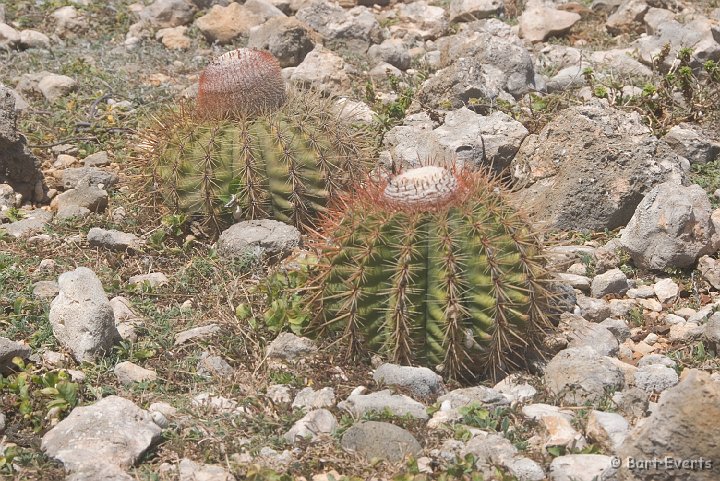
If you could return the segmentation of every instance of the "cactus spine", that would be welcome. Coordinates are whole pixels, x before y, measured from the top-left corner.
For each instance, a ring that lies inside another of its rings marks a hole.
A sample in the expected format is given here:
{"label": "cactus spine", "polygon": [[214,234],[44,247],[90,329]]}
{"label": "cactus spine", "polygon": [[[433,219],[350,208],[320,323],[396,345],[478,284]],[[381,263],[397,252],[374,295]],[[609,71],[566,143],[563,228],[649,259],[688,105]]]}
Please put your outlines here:
{"label": "cactus spine", "polygon": [[545,313],[548,294],[544,286],[547,276],[541,257],[541,241],[519,214],[508,205],[495,186],[479,173],[464,172],[460,175],[441,167],[429,166],[408,171],[385,183],[372,181],[354,198],[328,216],[324,231],[330,240],[324,247],[326,264],[319,281],[320,288],[315,300],[320,304],[321,313],[311,326],[311,330],[343,326],[350,341],[350,352],[355,353],[367,345],[373,351],[385,353],[395,362],[442,367],[444,374],[454,378],[470,378],[482,375],[496,376],[520,363],[523,353],[535,349],[540,333],[550,326]]}
{"label": "cactus spine", "polygon": [[251,49],[241,49],[223,55],[208,66],[201,76],[196,110],[181,108],[159,123],[158,127],[146,138],[145,148],[151,161],[155,182],[172,209],[199,216],[216,231],[234,220],[271,217],[305,229],[314,227],[317,213],[324,211],[327,201],[367,171],[371,142],[334,112],[332,101],[310,90],[292,90],[286,93],[277,62],[269,53]]}

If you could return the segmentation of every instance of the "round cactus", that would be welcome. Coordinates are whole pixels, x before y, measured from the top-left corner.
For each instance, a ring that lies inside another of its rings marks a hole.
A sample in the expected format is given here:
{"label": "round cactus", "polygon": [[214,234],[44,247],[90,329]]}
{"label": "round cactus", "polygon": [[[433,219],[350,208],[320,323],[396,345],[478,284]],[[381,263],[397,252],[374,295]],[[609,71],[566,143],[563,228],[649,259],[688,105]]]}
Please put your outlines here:
{"label": "round cactus", "polygon": [[549,296],[546,288],[548,277],[541,255],[541,241],[519,213],[509,206],[498,187],[479,172],[457,172],[437,166],[428,166],[410,170],[393,178],[388,182],[372,181],[326,216],[321,245],[326,262],[317,281],[319,288],[313,301],[320,313],[309,328],[309,332],[342,327],[350,341],[350,352],[355,353],[365,348],[385,354],[394,362],[440,366],[443,373],[453,378],[495,377],[520,363],[527,353],[536,349],[542,332],[551,326],[546,315]]}
{"label": "round cactus", "polygon": [[254,50],[242,49],[224,55],[210,65],[201,76],[196,110],[181,108],[173,112],[146,135],[143,147],[152,169],[155,184],[171,208],[202,218],[215,232],[236,219],[274,218],[304,229],[313,228],[317,213],[323,211],[328,200],[365,174],[370,164],[371,141],[336,112],[332,101],[311,90],[285,90],[277,63],[270,54]]}

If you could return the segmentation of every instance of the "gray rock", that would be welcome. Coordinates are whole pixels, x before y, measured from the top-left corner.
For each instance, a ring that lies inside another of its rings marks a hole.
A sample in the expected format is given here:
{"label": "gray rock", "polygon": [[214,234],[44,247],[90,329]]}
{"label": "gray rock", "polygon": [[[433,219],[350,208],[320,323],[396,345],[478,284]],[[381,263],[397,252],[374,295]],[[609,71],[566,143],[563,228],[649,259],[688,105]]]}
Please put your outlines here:
{"label": "gray rock", "polygon": [[618,412],[629,418],[641,418],[646,416],[649,405],[649,393],[635,387],[632,387],[616,393],[612,396],[612,400]]}
{"label": "gray rock", "polygon": [[17,123],[16,100],[13,92],[0,83],[0,152],[4,152],[0,159],[0,184],[8,184],[27,201],[42,201],[47,193],[41,168],[41,162],[28,150],[26,138],[17,131]]}
{"label": "gray rock", "polygon": [[119,396],[109,396],[89,406],[77,407],[64,419],[42,437],[42,450],[48,456],[62,463],[67,471],[75,473],[94,472],[98,467],[98,460],[102,460],[102,466],[116,466],[120,468],[128,468],[137,462],[142,455],[153,445],[161,440],[161,428],[156,425],[147,411],[141,409],[132,402]]}
{"label": "gray rock", "polygon": [[231,378],[235,371],[221,356],[215,355],[210,355],[205,351],[201,356],[201,357],[198,363],[197,370],[198,375],[209,377],[213,377],[225,379]]}
{"label": "gray rock", "polygon": [[624,441],[629,431],[630,427],[626,419],[621,415],[616,413],[593,410],[589,413],[586,430],[588,438],[597,443],[605,450],[611,453],[615,452]]}
{"label": "gray rock", "polygon": [[494,389],[483,386],[475,386],[473,387],[455,389],[442,396],[438,397],[438,402],[443,403],[448,403],[451,409],[456,409],[473,404],[478,404],[484,406],[489,406],[496,407],[510,404],[508,398],[500,392]]}
{"label": "gray rock", "polygon": [[578,275],[566,273],[559,273],[555,275],[559,281],[583,292],[589,294],[591,289],[591,279],[583,275]]}
{"label": "gray rock", "polygon": [[247,414],[247,410],[243,406],[239,406],[237,401],[220,396],[215,395],[205,392],[206,393],[201,393],[193,397],[191,404],[193,407],[205,409],[214,412],[222,414],[231,414],[236,415],[243,414]]}
{"label": "gray rock", "polygon": [[550,416],[556,416],[560,415],[564,417],[570,422],[573,418],[572,413],[565,411],[561,411],[559,407],[542,403],[536,403],[534,404],[530,404],[522,407],[522,413],[525,418],[536,421],[540,421],[543,417]]}
{"label": "gray rock", "polygon": [[500,0],[451,0],[448,11],[451,22],[471,21],[486,18],[500,13],[503,9],[503,2]]}
{"label": "gray rock", "polygon": [[648,364],[638,368],[634,376],[635,386],[649,393],[659,393],[677,384],[679,379],[677,373],[673,368],[665,366],[661,364]]}
{"label": "gray rock", "polygon": [[220,331],[220,326],[214,323],[194,328],[178,333],[175,337],[174,345],[177,346],[181,345],[193,339],[204,339]]}
{"label": "gray rock", "polygon": [[720,156],[720,143],[712,140],[703,132],[697,127],[690,124],[682,123],[671,128],[662,139],[681,156],[687,159],[692,164],[704,164],[712,161],[716,159]]}
{"label": "gray rock", "polygon": [[678,284],[674,282],[671,278],[666,278],[658,281],[654,284],[653,289],[656,296],[661,303],[664,303],[675,299],[678,295],[680,290]]}
{"label": "gray rock", "polygon": [[56,210],[58,219],[67,219],[74,216],[83,217],[92,212],[102,212],[107,208],[108,202],[108,192],[95,186],[85,184],[68,190],[54,197],[51,203],[51,207]]}
{"label": "gray rock", "polygon": [[657,364],[671,368],[675,368],[677,365],[677,363],[668,357],[661,354],[654,353],[645,355],[638,361],[637,365],[639,368],[650,365]]}
{"label": "gray rock", "polygon": [[72,271],[66,272],[60,275],[58,281],[60,293],[51,303],[49,318],[55,338],[72,352],[75,359],[79,362],[93,359],[101,353],[109,351],[115,343],[120,340],[120,336],[115,326],[113,310],[104,291],[100,281],[92,270],[84,267],[80,267]]}
{"label": "gray rock", "polygon": [[277,58],[282,68],[298,66],[305,58],[308,53],[314,49],[317,40],[304,23],[293,17],[275,17],[249,32],[248,47],[257,48],[267,50]]}
{"label": "gray rock", "polygon": [[360,417],[369,412],[381,412],[388,411],[395,416],[402,416],[409,415],[418,419],[427,419],[428,415],[426,411],[426,407],[422,404],[405,395],[393,395],[390,390],[384,390],[378,392],[365,395],[361,394],[352,394],[344,401],[338,403],[337,407],[347,411],[356,417]]}
{"label": "gray rock", "polygon": [[700,186],[694,184],[687,187],[680,186],[672,182],[667,182],[657,186],[647,194],[637,208],[620,238],[621,243],[631,256],[635,265],[644,269],[661,270],[673,267],[684,268],[693,265],[699,257],[717,251],[720,246],[720,212],[714,214],[706,193]]}
{"label": "gray rock", "polygon": [[143,8],[140,12],[140,18],[146,21],[156,28],[169,28],[189,24],[193,20],[196,9],[192,3],[186,0],[156,0]]}
{"label": "gray rock", "polygon": [[39,281],[33,284],[33,296],[39,299],[51,299],[55,297],[59,292],[59,287],[56,281]]}
{"label": "gray rock", "polygon": [[319,436],[332,434],[337,429],[338,425],[337,421],[331,412],[325,409],[316,409],[309,412],[302,418],[295,423],[284,435],[285,440],[289,443],[295,444],[298,439],[312,442],[317,440]]}
{"label": "gray rock", "polygon": [[577,304],[580,309],[580,315],[586,319],[595,322],[599,322],[612,315],[609,303],[602,299],[597,299],[580,295],[578,295],[576,299]]}
{"label": "gray rock", "polygon": [[706,255],[699,258],[697,267],[704,279],[714,288],[720,290],[720,263],[715,259]]}
{"label": "gray rock", "polygon": [[42,94],[49,102],[53,102],[67,95],[77,89],[77,81],[70,77],[64,75],[50,74],[43,77],[38,84],[38,88]]}
{"label": "gray rock", "polygon": [[408,455],[417,456],[422,450],[421,446],[411,433],[404,429],[389,423],[370,421],[359,423],[351,427],[343,434],[341,442],[343,449],[359,454],[368,460],[375,458],[386,460],[394,463],[402,461]]}
{"label": "gray rock", "polygon": [[18,343],[9,339],[4,337],[0,337],[0,372],[5,373],[10,368],[15,368],[11,361],[16,357],[20,357],[22,359],[27,359],[31,353],[31,349],[27,345]]}
{"label": "gray rock", "polygon": [[383,34],[379,24],[371,10],[363,6],[357,6],[347,10],[334,3],[316,0],[297,11],[295,17],[322,35],[328,42],[342,42],[349,48],[355,48],[365,51],[371,43],[381,43]]}
{"label": "gray rock", "polygon": [[10,185],[6,184],[0,184],[0,211],[5,209],[14,207],[18,207],[17,197],[15,191]]}
{"label": "gray rock", "polygon": [[532,460],[517,455],[517,450],[510,441],[497,434],[480,432],[467,442],[458,454],[462,459],[469,454],[474,455],[476,467],[489,477],[494,477],[496,470],[495,466],[502,466],[519,481],[541,481],[545,479],[545,474],[542,468]]}
{"label": "gray rock", "polygon": [[535,5],[525,9],[519,19],[519,32],[521,37],[531,42],[538,42],[543,41],[552,36],[560,36],[568,32],[573,25],[578,22],[581,18],[579,14],[572,12],[560,10],[539,5]]}
{"label": "gray rock", "polygon": [[560,114],[537,134],[526,137],[513,162],[513,174],[519,185],[526,187],[512,195],[512,199],[538,221],[545,221],[557,229],[598,231],[620,227],[628,222],[645,194],[658,184],[672,180],[680,183],[686,180],[678,156],[663,142],[655,138],[636,113],[628,113],[600,104],[571,107]]}
{"label": "gray rock", "polygon": [[387,363],[378,367],[373,374],[373,378],[379,385],[399,385],[407,388],[415,395],[421,397],[427,397],[444,393],[444,386],[442,382],[442,377],[429,369],[424,367],[403,366]]}
{"label": "gray rock", "polygon": [[294,83],[304,86],[314,88],[326,94],[333,93],[340,93],[347,89],[350,84],[350,78],[346,70],[347,66],[342,58],[330,50],[317,43],[315,48],[305,56],[305,58],[301,64],[294,68],[290,74],[290,80]]}
{"label": "gray rock", "polygon": [[627,291],[626,297],[633,299],[646,299],[655,296],[654,286],[643,285],[645,286],[640,286],[636,288],[632,288]]}
{"label": "gray rock", "polygon": [[256,254],[256,249],[269,256],[283,256],[289,254],[292,250],[300,245],[300,233],[296,228],[282,222],[268,219],[239,222],[222,232],[217,242],[218,255],[224,258],[242,257]]}
{"label": "gray rock", "polygon": [[136,329],[142,325],[144,320],[140,315],[135,312],[130,301],[122,296],[117,296],[109,301],[113,309],[113,313],[116,327],[121,337],[126,340],[137,341],[137,336]]}
{"label": "gray rock", "polygon": [[72,5],[59,8],[50,15],[55,25],[54,32],[59,36],[63,38],[68,38],[84,32],[88,29],[88,23],[86,17],[85,17],[79,13],[75,6]]}
{"label": "gray rock", "polygon": [[84,167],[101,167],[110,165],[111,161],[106,151],[99,151],[88,156],[83,159]]}
{"label": "gray rock", "polygon": [[158,287],[163,286],[169,284],[169,280],[165,274],[161,272],[151,272],[151,273],[135,275],[130,277],[128,280],[128,285],[140,285],[147,284],[151,287]]}
{"label": "gray rock", "polygon": [[448,22],[446,9],[438,6],[430,5],[424,0],[417,0],[409,3],[402,3],[397,6],[396,15],[401,24],[407,24],[406,28],[412,36],[426,40],[434,40],[443,35],[448,27]]}
{"label": "gray rock", "polygon": [[624,385],[624,374],[611,358],[600,355],[592,347],[587,346],[579,348],[570,348],[559,352],[548,364],[545,371],[545,380],[549,390],[563,401],[576,405],[580,405],[586,402],[593,404],[601,400],[610,391],[622,389]]}
{"label": "gray rock", "polygon": [[524,377],[520,374],[515,373],[509,375],[501,381],[496,384],[493,389],[507,397],[511,402],[515,401],[525,403],[531,401],[537,393],[537,391],[533,386],[526,382]]}
{"label": "gray rock", "polygon": [[318,348],[312,340],[304,337],[299,337],[291,333],[283,332],[267,346],[266,355],[269,358],[273,358],[289,360],[296,360],[316,352]]}
{"label": "gray rock", "polygon": [[326,387],[316,391],[312,387],[307,387],[299,391],[295,397],[292,404],[292,409],[314,409],[332,407],[335,405],[335,393],[333,387]]}
{"label": "gray rock", "polygon": [[624,0],[619,6],[607,19],[606,24],[606,28],[609,33],[616,35],[627,33],[640,33],[643,28],[643,18],[649,7],[647,3],[643,0]]}
{"label": "gray rock", "polygon": [[609,270],[602,274],[595,276],[593,279],[591,287],[591,292],[593,297],[600,298],[610,294],[616,294],[623,295],[629,288],[627,276],[618,268]]}
{"label": "gray rock", "polygon": [[626,321],[622,319],[607,318],[598,324],[612,333],[619,342],[623,342],[630,337],[631,333],[630,329]]}
{"label": "gray rock", "polygon": [[382,43],[371,46],[368,50],[368,57],[377,62],[385,62],[401,70],[407,70],[411,64],[411,57],[408,49],[402,39],[385,39]]}
{"label": "gray rock", "polygon": [[22,211],[22,219],[6,224],[0,224],[0,230],[5,232],[8,235],[17,238],[27,238],[44,232],[46,225],[54,218],[52,213],[41,209],[37,209],[29,212]]}
{"label": "gray rock", "polygon": [[568,340],[568,347],[572,348],[583,347],[587,346],[593,349],[599,354],[603,356],[617,356],[619,347],[618,341],[613,334],[606,328],[598,324],[589,322],[580,316],[567,313],[560,316],[560,328],[565,332]]}
{"label": "gray rock", "polygon": [[565,455],[554,458],[550,465],[549,476],[549,481],[611,481],[616,471],[612,466],[613,457],[597,454],[572,454],[570,455]]}
{"label": "gray rock", "polygon": [[28,29],[20,31],[20,47],[24,49],[36,48],[50,50],[50,40],[48,36],[40,32],[33,30]]}
{"label": "gray rock", "polygon": [[703,334],[704,339],[706,339],[710,346],[714,346],[715,352],[720,352],[720,315],[716,314],[711,316],[707,323],[705,324]]}
{"label": "gray rock", "polygon": [[234,481],[237,479],[221,465],[213,464],[201,464],[186,458],[182,458],[178,465],[179,481]]}
{"label": "gray rock", "polygon": [[292,389],[290,386],[282,384],[269,385],[267,389],[266,395],[273,403],[280,404],[289,404],[293,400],[292,395]]}
{"label": "gray rock", "polygon": [[16,49],[19,44],[21,39],[20,34],[17,30],[1,21],[0,24],[0,49],[7,51]]}
{"label": "gray rock", "polygon": [[207,13],[195,21],[195,25],[209,42],[216,42],[222,44],[229,43],[241,36],[247,36],[253,28],[261,25],[272,16],[283,16],[279,9],[272,13],[263,10],[264,6],[271,7],[271,5],[264,2],[250,0],[244,4],[230,3],[226,6],[214,4]]}
{"label": "gray rock", "polygon": [[[693,369],[689,371],[682,382],[661,394],[656,408],[647,420],[632,430],[616,454],[623,459],[631,457],[635,459],[662,459],[669,454],[675,459],[696,459],[713,460],[712,468],[693,470],[689,477],[694,481],[711,481],[717,479],[717,469],[713,461],[720,458],[720,445],[717,441],[717,421],[720,417],[720,384],[712,380],[710,374]],[[677,479],[677,471],[667,469],[663,466],[650,467],[642,472],[631,471],[624,462],[618,474],[621,481],[642,480],[670,481]]]}
{"label": "gray rock", "polygon": [[91,247],[100,247],[109,249],[122,251],[129,250],[138,250],[143,246],[143,241],[135,235],[115,230],[110,230],[94,227],[88,231],[87,240]]}
{"label": "gray rock", "polygon": [[61,182],[64,189],[71,189],[86,185],[95,186],[99,186],[102,184],[103,188],[110,188],[117,184],[118,180],[118,176],[113,172],[95,167],[89,167],[68,168],[61,171]]}
{"label": "gray rock", "polygon": [[121,384],[131,384],[136,382],[153,381],[157,379],[157,374],[155,371],[143,368],[129,361],[125,361],[117,364],[114,369],[114,373]]}

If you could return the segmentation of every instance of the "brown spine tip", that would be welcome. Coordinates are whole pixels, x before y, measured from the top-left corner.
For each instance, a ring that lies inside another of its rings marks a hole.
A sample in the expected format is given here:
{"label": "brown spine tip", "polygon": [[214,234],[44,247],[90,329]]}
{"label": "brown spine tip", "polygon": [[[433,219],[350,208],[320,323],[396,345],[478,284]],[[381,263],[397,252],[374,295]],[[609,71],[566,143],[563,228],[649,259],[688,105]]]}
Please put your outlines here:
{"label": "brown spine tip", "polygon": [[424,166],[409,170],[391,179],[384,190],[383,196],[388,201],[406,206],[438,206],[450,200],[458,190],[459,186],[458,180],[453,172],[440,166]]}
{"label": "brown spine tip", "polygon": [[266,51],[248,48],[242,48],[225,53],[213,60],[201,74],[198,87],[197,108],[201,115],[217,118],[232,116],[255,116],[262,113],[276,110],[284,104],[286,97],[285,87],[279,62],[273,55]]}

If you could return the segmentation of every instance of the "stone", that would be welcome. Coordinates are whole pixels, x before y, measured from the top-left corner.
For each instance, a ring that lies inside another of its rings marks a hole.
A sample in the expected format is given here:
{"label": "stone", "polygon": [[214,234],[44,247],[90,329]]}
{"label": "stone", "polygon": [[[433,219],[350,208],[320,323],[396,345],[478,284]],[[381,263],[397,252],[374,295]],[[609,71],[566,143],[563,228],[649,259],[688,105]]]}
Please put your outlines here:
{"label": "stone", "polygon": [[288,443],[295,444],[299,438],[300,440],[313,442],[323,435],[330,435],[337,429],[338,425],[337,421],[333,414],[326,409],[316,409],[308,412],[302,419],[295,422],[291,429],[284,434],[284,438]]}
{"label": "stone", "polygon": [[140,238],[133,234],[121,232],[113,229],[110,230],[94,227],[88,231],[87,240],[91,247],[97,247],[120,251],[133,250],[139,250],[144,243]]}
{"label": "stone", "polygon": [[685,175],[677,155],[663,142],[656,139],[637,113],[624,112],[602,104],[589,104],[584,106],[572,107],[559,114],[537,134],[530,135],[525,139],[512,163],[513,176],[521,189],[511,195],[511,200],[539,222],[544,222],[555,229],[600,231],[625,226],[645,194],[658,184],[671,180],[679,184],[685,181]]}
{"label": "stone", "polygon": [[341,42],[349,48],[355,48],[365,51],[371,43],[381,43],[383,35],[379,24],[371,10],[364,6],[357,6],[347,10],[334,3],[316,0],[311,2],[296,12],[295,18],[304,23],[322,35],[328,42]]}
{"label": "stone", "polygon": [[347,73],[345,61],[335,53],[319,44],[316,44],[315,48],[306,55],[302,63],[295,67],[290,74],[290,80],[294,83],[313,88],[325,93],[340,93],[350,85],[350,78]]}
{"label": "stone", "polygon": [[475,466],[485,474],[492,477],[496,473],[495,466],[500,466],[504,468],[519,481],[541,481],[545,479],[545,473],[539,465],[530,459],[518,456],[517,449],[506,439],[499,435],[480,431],[461,448],[456,455],[462,459],[469,455],[475,457]]}
{"label": "stone", "polygon": [[178,465],[179,481],[234,481],[237,479],[221,465],[213,464],[201,464],[186,458],[182,458]]}
{"label": "stone", "polygon": [[720,212],[713,213],[707,194],[700,186],[695,184],[685,187],[672,182],[665,182],[652,189],[637,207],[635,213],[622,233],[620,241],[632,258],[635,266],[643,269],[658,270],[669,268],[684,268],[692,266],[701,256],[715,252],[720,248]]}
{"label": "stone", "polygon": [[155,371],[143,368],[129,361],[125,361],[117,364],[114,369],[114,373],[121,384],[131,384],[137,382],[153,381],[157,380],[157,374]]}
{"label": "stone", "polygon": [[5,373],[10,369],[14,369],[16,366],[11,362],[16,356],[22,359],[26,359],[31,355],[31,350],[29,346],[16,342],[4,337],[0,337],[0,373]]}
{"label": "stone", "polygon": [[397,385],[405,387],[416,396],[423,398],[444,393],[444,386],[442,382],[442,377],[429,369],[424,367],[399,366],[395,364],[385,363],[378,367],[373,374],[374,381],[381,385]]}
{"label": "stone", "polygon": [[209,377],[214,377],[224,379],[231,378],[235,371],[229,363],[219,355],[210,355],[205,351],[201,356],[201,357],[198,363],[197,370],[198,375]]}
{"label": "stone", "polygon": [[505,395],[511,402],[517,402],[526,403],[532,400],[537,393],[537,389],[525,381],[524,377],[520,374],[515,373],[509,375],[499,382],[493,387],[494,390]]}
{"label": "stone", "polygon": [[38,84],[38,87],[42,94],[49,102],[53,102],[67,95],[77,89],[77,82],[69,76],[54,74],[50,74],[43,77]]}
{"label": "stone", "polygon": [[8,50],[13,50],[17,47],[20,42],[21,37],[19,32],[12,27],[0,21],[0,49],[10,51]]}
{"label": "stone", "polygon": [[560,328],[565,334],[568,340],[568,347],[572,348],[588,346],[603,356],[615,356],[618,354],[619,344],[613,333],[606,328],[596,323],[587,322],[583,317],[568,313],[560,315]]}
{"label": "stone", "polygon": [[645,0],[624,0],[619,6],[606,20],[606,28],[609,33],[616,35],[627,33],[640,33],[644,27],[642,23],[643,18],[649,7]]}
{"label": "stone", "polygon": [[342,435],[341,444],[346,451],[354,452],[368,460],[376,458],[395,463],[402,461],[408,455],[417,456],[422,450],[421,446],[411,433],[404,429],[386,422],[367,421],[353,425]]}
{"label": "stone", "polygon": [[23,200],[33,202],[40,202],[46,197],[46,189],[42,172],[40,160],[33,155],[28,147],[26,138],[17,131],[17,113],[16,109],[17,103],[13,91],[0,84],[0,150],[3,154],[0,158],[0,184],[8,184],[14,192],[21,195]]}
{"label": "stone", "polygon": [[146,274],[142,274],[131,276],[128,280],[128,285],[141,285],[146,284],[154,288],[163,286],[169,284],[169,279],[161,272],[153,272]]}
{"label": "stone", "polygon": [[258,251],[270,257],[285,256],[300,245],[300,233],[296,228],[282,222],[269,219],[243,221],[235,224],[221,233],[216,245],[218,254],[222,258],[234,258],[252,255],[256,256]]}
{"label": "stone", "polygon": [[39,281],[33,284],[33,296],[39,299],[53,299],[59,292],[59,287],[56,281]]}
{"label": "stone", "polygon": [[271,358],[283,359],[293,361],[307,356],[316,352],[318,348],[312,340],[304,337],[299,337],[291,333],[283,332],[276,337],[266,348],[266,357]]}
{"label": "stone", "polygon": [[369,412],[385,412],[386,410],[394,416],[402,416],[409,415],[414,418],[421,419],[427,419],[428,417],[425,406],[409,397],[404,395],[393,395],[390,390],[384,390],[378,392],[364,395],[360,394],[352,394],[344,401],[338,403],[337,408],[350,412],[354,417],[360,417]]}
{"label": "stone", "polygon": [[[687,368],[687,376],[677,385],[664,391],[660,396],[658,403],[649,418],[634,428],[627,437],[617,453],[620,458],[649,459],[671,456],[676,460],[693,459],[713,460],[713,466],[704,465],[706,469],[693,470],[689,476],[695,481],[711,481],[717,479],[717,469],[714,465],[714,460],[720,459],[720,445],[717,441],[717,420],[720,416],[720,383],[713,381],[709,373]],[[641,473],[630,470],[624,462],[617,476],[622,481],[653,479],[659,481],[669,481],[677,479],[677,471],[667,469],[663,466],[650,466]]]}
{"label": "stone", "polygon": [[156,40],[160,40],[166,48],[174,50],[184,50],[190,48],[191,44],[191,39],[185,35],[187,30],[187,26],[179,26],[175,27],[161,29],[157,31],[155,36]]}
{"label": "stone", "polygon": [[293,400],[292,395],[292,388],[287,385],[277,384],[268,386],[267,390],[266,395],[273,403],[280,404],[289,404]]}
{"label": "stone", "polygon": [[559,273],[555,276],[557,280],[574,288],[589,294],[591,290],[591,279],[583,275],[578,275],[566,273]]}
{"label": "stone", "polygon": [[500,13],[503,9],[503,2],[500,0],[451,0],[448,11],[450,22],[454,22],[473,21],[489,17]]}
{"label": "stone", "polygon": [[642,285],[644,286],[639,286],[635,288],[630,288],[626,293],[626,297],[633,299],[646,299],[655,296],[654,286],[650,285]]}
{"label": "stone", "polygon": [[86,167],[68,168],[61,171],[61,183],[64,189],[71,189],[80,187],[86,185],[95,186],[105,188],[112,188],[118,181],[118,177],[115,173],[95,167]]}
{"label": "stone", "polygon": [[618,412],[629,418],[641,418],[646,416],[649,404],[648,400],[649,394],[643,390],[633,387],[615,393],[612,397],[612,401]]}
{"label": "stone", "polygon": [[714,346],[715,353],[720,352],[720,315],[715,314],[711,317],[705,325],[703,331],[703,335],[704,339],[708,342],[711,347]]}
{"label": "stone", "polygon": [[674,300],[678,295],[680,290],[678,284],[674,282],[671,278],[666,278],[660,280],[654,284],[653,289],[656,296],[661,303],[663,303]]}
{"label": "stone", "polygon": [[720,142],[712,140],[703,132],[697,127],[691,124],[682,123],[671,128],[662,139],[679,155],[687,159],[691,164],[704,164],[716,160],[720,154]]}
{"label": "stone", "polygon": [[316,391],[312,387],[307,387],[299,391],[295,397],[292,404],[292,409],[314,409],[332,407],[335,405],[335,395],[333,387],[326,387]]}
{"label": "stone", "polygon": [[561,36],[568,32],[581,18],[580,14],[537,5],[525,9],[519,19],[519,32],[521,37],[531,42],[537,42],[544,41],[552,36]]}
{"label": "stone", "polygon": [[53,213],[41,209],[37,209],[29,212],[23,212],[22,219],[6,224],[0,224],[0,231],[4,231],[8,235],[15,238],[27,238],[44,232],[45,228],[53,218]]}
{"label": "stone", "polygon": [[377,62],[382,62],[387,63],[403,71],[411,67],[411,57],[408,49],[401,39],[386,39],[381,43],[370,46],[367,53],[369,58]]}
{"label": "stone", "polygon": [[[44,453],[49,457],[62,463],[67,471],[80,474],[92,474],[102,466],[115,466],[122,469],[128,468],[135,464],[146,451],[161,440],[161,428],[154,423],[149,413],[135,405],[132,401],[113,395],[102,399],[94,404],[73,409],[71,413],[43,436],[41,445]],[[91,479],[111,479],[99,476]],[[102,460],[100,467],[97,460]]]}
{"label": "stone", "polygon": [[580,295],[576,297],[576,302],[580,310],[580,315],[586,319],[595,322],[599,322],[612,315],[609,303],[602,299],[596,299]]}
{"label": "stone", "polygon": [[586,431],[587,437],[599,445],[606,451],[611,453],[616,452],[619,447],[623,442],[628,433],[630,428],[629,424],[625,418],[619,414],[615,413],[592,410],[588,416]]}
{"label": "stone", "polygon": [[110,165],[111,161],[106,151],[99,151],[85,157],[83,160],[85,167],[101,167]]}
{"label": "stone", "polygon": [[85,267],[78,267],[77,269],[61,274],[58,279],[59,295],[51,302],[49,317],[55,338],[72,352],[74,358],[79,362],[93,359],[100,354],[109,351],[121,338],[115,326],[113,310],[103,289],[101,282],[93,271]]}
{"label": "stone", "polygon": [[673,368],[665,366],[661,364],[648,364],[638,368],[634,376],[634,380],[635,386],[649,393],[659,393],[677,384],[679,379],[677,373]]}
{"label": "stone", "polygon": [[650,354],[643,356],[638,362],[637,364],[638,368],[654,364],[657,364],[671,368],[675,368],[677,365],[677,363],[668,357],[664,355],[660,354]]}
{"label": "stone", "polygon": [[545,371],[545,381],[550,391],[564,402],[579,405],[588,402],[592,404],[599,402],[610,391],[623,389],[624,385],[624,375],[622,371],[610,358],[599,354],[591,347],[586,346],[578,348],[570,348],[560,351],[547,365]]}
{"label": "stone", "polygon": [[448,22],[446,9],[435,5],[429,5],[427,1],[423,0],[418,0],[408,3],[400,3],[396,9],[396,17],[401,24],[390,29],[391,35],[396,31],[406,30],[411,35],[424,40],[434,40],[443,35],[448,27]]}
{"label": "stone", "polygon": [[593,297],[600,298],[610,294],[616,294],[621,295],[625,293],[629,288],[627,276],[618,268],[609,270],[602,274],[595,276],[593,279],[591,287],[591,292]]}
{"label": "stone", "polygon": [[704,280],[706,280],[711,286],[717,290],[720,290],[720,263],[715,259],[705,255],[699,259],[697,267],[701,274]]}
{"label": "stone", "polygon": [[110,300],[114,315],[115,325],[122,339],[134,342],[138,339],[136,329],[143,324],[144,319],[133,310],[131,301],[121,296],[117,296]]}
{"label": "stone", "polygon": [[580,450],[587,446],[587,443],[583,436],[573,428],[571,421],[564,416],[559,414],[550,414],[543,416],[540,420],[540,424],[544,429],[546,433],[543,445],[543,449],[547,449],[553,447],[562,447],[571,450]]}
{"label": "stone", "polygon": [[21,48],[26,49],[36,48],[49,50],[51,46],[49,37],[43,33],[33,30],[28,29],[20,31],[20,37],[19,42]]}
{"label": "stone", "polygon": [[170,28],[189,24],[192,21],[197,10],[193,4],[187,0],[155,0],[140,11],[139,15],[141,19],[149,23],[156,28]]}
{"label": "stone", "polygon": [[561,415],[569,421],[572,421],[573,417],[571,413],[567,411],[561,411],[559,407],[542,403],[536,403],[534,404],[530,404],[522,407],[522,413],[525,418],[530,420],[539,421],[544,417]]}
{"label": "stone", "polygon": [[195,20],[195,25],[207,39],[210,42],[216,42],[222,44],[228,43],[241,36],[247,36],[252,28],[261,25],[266,19],[252,11],[244,5],[236,3],[231,3],[227,6],[217,5],[213,5],[205,15]]}
{"label": "stone", "polygon": [[612,333],[619,342],[623,342],[631,336],[631,332],[629,327],[627,321],[620,319],[608,318],[597,324],[605,328]]}
{"label": "stone", "polygon": [[614,477],[615,470],[612,466],[613,458],[609,456],[597,454],[573,454],[556,457],[551,461],[549,472],[549,481],[610,481]]}
{"label": "stone", "polygon": [[96,186],[86,184],[68,190],[54,197],[51,203],[51,208],[57,211],[57,219],[66,219],[75,216],[83,217],[92,212],[102,212],[107,208],[108,202],[108,195],[107,191]]}
{"label": "stone", "polygon": [[447,403],[451,409],[456,409],[473,404],[478,404],[482,406],[486,406],[495,407],[508,405],[510,402],[504,394],[491,388],[484,386],[476,386],[472,387],[455,389],[437,398],[439,403]]}
{"label": "stone", "polygon": [[303,22],[293,17],[274,17],[249,32],[248,47],[266,50],[273,54],[277,59],[281,67],[295,67],[302,63],[308,53],[313,50],[318,40]]}
{"label": "stone", "polygon": [[176,334],[174,345],[179,346],[195,339],[204,339],[209,337],[221,330],[219,325],[214,323],[194,328]]}
{"label": "stone", "polygon": [[206,409],[210,411],[222,414],[234,414],[232,415],[246,414],[246,409],[238,404],[236,401],[220,396],[215,395],[205,392],[206,393],[201,393],[193,397],[191,404],[193,407],[198,408]]}

